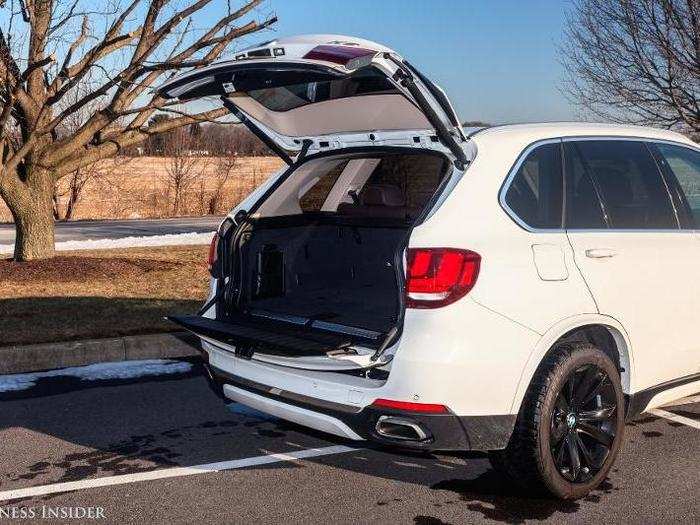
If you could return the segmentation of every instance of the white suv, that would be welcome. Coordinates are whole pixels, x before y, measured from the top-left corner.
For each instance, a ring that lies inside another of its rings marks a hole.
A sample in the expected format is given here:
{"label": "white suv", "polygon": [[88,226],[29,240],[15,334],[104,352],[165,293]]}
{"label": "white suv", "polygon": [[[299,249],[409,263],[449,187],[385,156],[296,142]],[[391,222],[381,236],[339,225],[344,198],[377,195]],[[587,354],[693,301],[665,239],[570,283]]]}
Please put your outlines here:
{"label": "white suv", "polygon": [[171,318],[200,337],[211,375],[225,397],[287,420],[353,440],[366,440],[416,449],[489,451],[492,463],[520,483],[566,498],[579,498],[603,481],[620,448],[625,420],[651,407],[700,391],[700,238],[700,149],[683,135],[657,129],[570,123],[503,126],[465,133],[444,92],[391,49],[364,40],[340,36],[318,35],[276,40],[241,52],[235,59],[183,74],[160,88],[163,96],[183,100],[214,95],[289,164],[239,205],[222,224],[211,246],[211,297],[198,315]]}

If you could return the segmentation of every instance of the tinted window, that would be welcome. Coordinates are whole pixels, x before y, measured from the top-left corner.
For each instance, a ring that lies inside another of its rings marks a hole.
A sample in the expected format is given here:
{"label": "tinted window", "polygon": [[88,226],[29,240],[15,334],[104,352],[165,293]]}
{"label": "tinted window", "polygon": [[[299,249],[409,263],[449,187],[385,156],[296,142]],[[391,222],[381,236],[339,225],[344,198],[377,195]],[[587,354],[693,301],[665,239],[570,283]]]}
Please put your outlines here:
{"label": "tinted window", "polygon": [[322,175],[309,187],[303,191],[299,198],[299,206],[303,212],[316,212],[320,211],[330,192],[338,180],[349,161],[344,161],[335,166],[330,170]]}
{"label": "tinted window", "polygon": [[566,223],[568,229],[594,229],[607,228],[607,224],[603,213],[602,206],[592,179],[585,168],[576,143],[564,142],[564,150],[567,196],[566,214],[567,218]]}
{"label": "tinted window", "polygon": [[359,192],[360,200],[364,200],[368,191],[377,186],[392,187],[397,188],[400,192],[403,204],[416,215],[418,211],[426,206],[440,184],[445,174],[445,160],[441,157],[430,155],[386,155],[379,163],[369,178],[363,189]]}
{"label": "tinted window", "polygon": [[270,110],[279,112],[293,109],[310,104],[349,97],[377,94],[394,94],[399,93],[398,89],[392,85],[385,75],[373,68],[369,68],[360,71],[346,78],[335,80],[310,82],[258,89],[247,91],[249,96]]}
{"label": "tinted window", "polygon": [[[644,143],[637,141],[605,140],[597,141],[577,141],[569,143],[568,151],[574,149],[580,159],[581,167],[591,180],[579,176],[579,181],[571,180],[574,193],[571,208],[583,217],[585,208],[591,205],[591,190],[599,194],[610,227],[617,229],[674,229],[678,228],[671,200],[664,180],[650,152]],[[575,201],[584,198],[584,203]],[[582,185],[580,189],[576,187],[577,183]]]}
{"label": "tinted window", "polygon": [[541,229],[562,228],[562,179],[560,143],[541,145],[532,150],[521,164],[506,193],[505,201],[509,208],[525,223],[531,227]]}
{"label": "tinted window", "polygon": [[[341,215],[390,217],[414,220],[427,205],[439,187],[446,173],[446,165],[443,157],[435,155],[425,155],[387,154],[378,159],[366,158],[373,165],[361,187],[354,188],[352,195],[347,194],[336,211]],[[303,213],[322,212],[329,196],[350,161],[345,159],[310,181],[300,190],[298,204]],[[327,212],[334,211],[326,208]]]}
{"label": "tinted window", "polygon": [[694,221],[694,227],[700,227],[700,152],[684,147],[658,143],[656,146],[662,156],[663,160],[672,173],[674,174],[683,192]]}

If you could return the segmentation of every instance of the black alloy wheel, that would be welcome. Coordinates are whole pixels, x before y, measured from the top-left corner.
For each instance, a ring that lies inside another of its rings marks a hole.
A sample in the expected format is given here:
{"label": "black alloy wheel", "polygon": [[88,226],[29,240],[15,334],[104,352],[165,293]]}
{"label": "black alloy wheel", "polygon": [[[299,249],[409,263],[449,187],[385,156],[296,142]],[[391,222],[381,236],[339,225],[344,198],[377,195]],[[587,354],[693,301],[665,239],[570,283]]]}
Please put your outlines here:
{"label": "black alloy wheel", "polygon": [[493,466],[529,493],[547,495],[569,500],[582,498],[601,484],[606,478],[622,446],[624,434],[624,396],[620,369],[610,356],[589,342],[575,341],[557,344],[543,360],[533,377],[523,400],[509,443],[505,449],[490,452],[489,457]]}
{"label": "black alloy wheel", "polygon": [[558,393],[551,415],[550,448],[554,462],[559,472],[569,483],[586,483],[599,472],[608,456],[618,431],[617,404],[615,389],[607,373],[594,364],[587,364],[573,371]]}

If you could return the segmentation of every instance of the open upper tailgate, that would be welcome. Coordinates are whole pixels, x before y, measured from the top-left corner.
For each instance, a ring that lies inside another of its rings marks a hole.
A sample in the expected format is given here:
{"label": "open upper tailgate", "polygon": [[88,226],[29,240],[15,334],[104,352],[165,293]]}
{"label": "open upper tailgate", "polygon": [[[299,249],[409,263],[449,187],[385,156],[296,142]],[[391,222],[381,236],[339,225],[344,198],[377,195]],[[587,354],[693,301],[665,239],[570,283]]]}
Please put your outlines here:
{"label": "open upper tailgate", "polygon": [[[166,98],[177,98],[183,101],[210,96],[220,97],[224,104],[287,162],[304,148],[306,144],[324,142],[327,148],[335,141],[347,143],[350,136],[380,132],[397,132],[418,136],[435,135],[461,167],[468,161],[461,144],[466,141],[458,119],[444,92],[392,50],[370,41],[335,35],[311,35],[276,40],[239,53],[234,60],[217,63],[176,76],[159,88],[159,93]],[[425,147],[431,147],[431,140],[425,140]]]}

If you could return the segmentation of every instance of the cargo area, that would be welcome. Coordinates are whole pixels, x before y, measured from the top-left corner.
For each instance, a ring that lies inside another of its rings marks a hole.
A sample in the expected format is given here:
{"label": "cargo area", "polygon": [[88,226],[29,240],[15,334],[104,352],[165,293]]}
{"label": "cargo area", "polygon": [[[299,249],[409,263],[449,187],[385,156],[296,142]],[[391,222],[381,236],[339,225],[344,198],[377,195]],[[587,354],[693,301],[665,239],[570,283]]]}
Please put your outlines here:
{"label": "cargo area", "polygon": [[411,230],[431,207],[449,173],[450,163],[437,152],[394,148],[388,150],[325,155],[310,159],[290,171],[219,243],[219,273],[215,320],[194,316],[171,319],[197,334],[234,347],[240,356],[251,358],[253,354],[286,358],[325,357],[333,353],[353,353],[359,347],[374,351],[400,331],[404,308],[404,257]]}
{"label": "cargo area", "polygon": [[237,258],[241,281],[236,306],[229,305],[229,313],[236,315],[244,313],[308,324],[313,321],[315,327],[358,335],[384,334],[399,322],[402,314],[403,253],[410,231],[436,193],[444,178],[447,166],[443,156],[411,151],[406,153],[361,154],[332,156],[309,161],[291,174],[252,214],[233,248]]}

